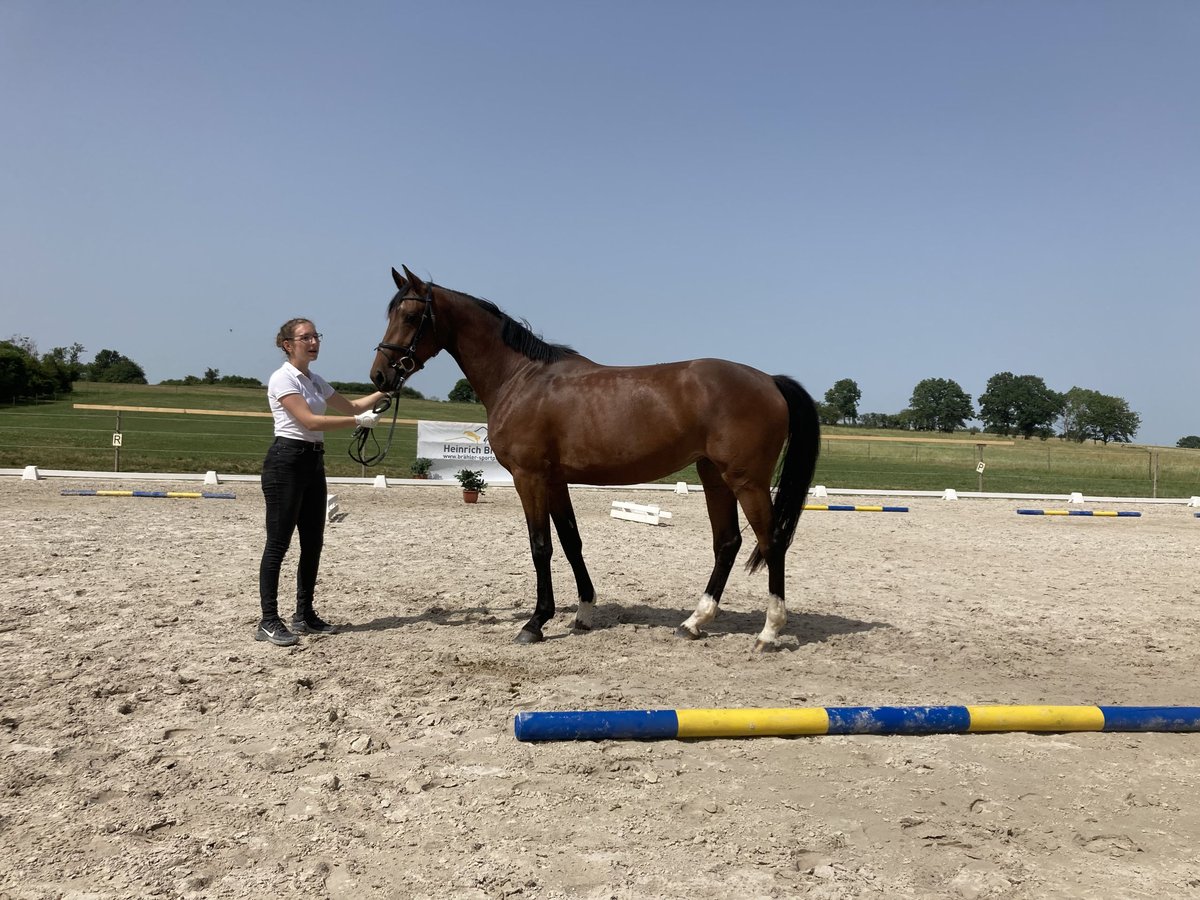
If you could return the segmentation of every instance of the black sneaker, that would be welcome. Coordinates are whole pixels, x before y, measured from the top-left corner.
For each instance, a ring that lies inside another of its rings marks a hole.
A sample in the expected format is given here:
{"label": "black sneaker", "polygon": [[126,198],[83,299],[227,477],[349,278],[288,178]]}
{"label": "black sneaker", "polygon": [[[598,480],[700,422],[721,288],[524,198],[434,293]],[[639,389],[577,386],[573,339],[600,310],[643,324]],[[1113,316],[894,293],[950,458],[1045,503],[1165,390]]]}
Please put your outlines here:
{"label": "black sneaker", "polygon": [[299,637],[288,630],[279,616],[269,619],[263,619],[259,624],[254,635],[255,641],[268,641],[278,646],[292,646],[299,643]]}
{"label": "black sneaker", "polygon": [[291,623],[292,630],[299,634],[331,635],[338,633],[338,628],[334,625],[324,621],[313,610],[303,615],[299,613],[293,616]]}

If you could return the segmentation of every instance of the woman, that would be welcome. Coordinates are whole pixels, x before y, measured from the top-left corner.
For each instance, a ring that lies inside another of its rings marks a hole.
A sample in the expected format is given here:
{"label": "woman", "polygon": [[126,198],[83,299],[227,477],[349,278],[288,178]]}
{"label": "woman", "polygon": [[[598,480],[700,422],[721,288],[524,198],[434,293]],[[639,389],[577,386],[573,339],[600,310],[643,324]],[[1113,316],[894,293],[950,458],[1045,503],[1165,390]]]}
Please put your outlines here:
{"label": "woman", "polygon": [[[323,431],[358,426],[372,429],[380,418],[371,408],[386,394],[380,393],[349,401],[309,368],[319,355],[321,337],[310,319],[294,318],[282,325],[275,342],[288,358],[268,381],[268,401],[274,417],[275,438],[264,460],[261,483],[266,502],[266,542],[260,565],[259,582],[262,617],[253,637],[282,647],[299,643],[297,633],[336,634],[336,628],[317,616],[313,604],[327,512],[327,490],[324,466]],[[290,631],[278,615],[277,595],[282,561],[298,529],[300,548],[296,587],[297,607]],[[325,415],[327,405],[345,416]]]}

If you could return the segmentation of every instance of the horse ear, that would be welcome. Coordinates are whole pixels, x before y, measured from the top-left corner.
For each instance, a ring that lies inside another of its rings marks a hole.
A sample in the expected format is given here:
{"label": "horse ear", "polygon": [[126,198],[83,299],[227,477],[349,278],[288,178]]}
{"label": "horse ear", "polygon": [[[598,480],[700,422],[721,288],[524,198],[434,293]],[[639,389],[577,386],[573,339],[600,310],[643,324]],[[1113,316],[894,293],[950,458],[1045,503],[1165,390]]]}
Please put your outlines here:
{"label": "horse ear", "polygon": [[423,281],[415,275],[404,265],[402,265],[403,270],[409,286],[414,290],[420,292],[424,289],[425,285]]}
{"label": "horse ear", "polygon": [[393,278],[398,290],[402,291],[407,289],[407,285],[403,276],[393,267],[392,272]]}

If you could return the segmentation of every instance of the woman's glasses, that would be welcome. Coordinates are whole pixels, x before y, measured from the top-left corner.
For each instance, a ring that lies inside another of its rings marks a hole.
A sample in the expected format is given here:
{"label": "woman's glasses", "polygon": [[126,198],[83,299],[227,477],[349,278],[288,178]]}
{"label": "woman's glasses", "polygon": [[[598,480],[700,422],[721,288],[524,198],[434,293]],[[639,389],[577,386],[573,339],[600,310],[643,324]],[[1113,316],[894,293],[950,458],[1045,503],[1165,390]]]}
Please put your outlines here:
{"label": "woman's glasses", "polygon": [[307,343],[314,343],[322,340],[323,335],[319,333],[312,333],[314,334],[298,335],[291,338],[292,341],[295,341]]}

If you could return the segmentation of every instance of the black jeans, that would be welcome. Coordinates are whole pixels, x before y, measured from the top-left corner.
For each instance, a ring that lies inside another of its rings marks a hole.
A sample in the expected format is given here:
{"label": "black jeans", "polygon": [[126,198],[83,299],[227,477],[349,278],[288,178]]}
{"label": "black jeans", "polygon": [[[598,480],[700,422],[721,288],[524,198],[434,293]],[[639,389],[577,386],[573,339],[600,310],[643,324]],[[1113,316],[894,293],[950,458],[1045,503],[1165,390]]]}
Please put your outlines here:
{"label": "black jeans", "polygon": [[268,450],[263,466],[261,482],[266,504],[266,541],[260,565],[259,582],[262,616],[266,618],[278,615],[278,590],[282,563],[290,545],[293,532],[299,531],[300,553],[297,572],[297,613],[311,611],[322,549],[327,510],[327,487],[324,466],[324,452],[317,445],[277,438]]}

